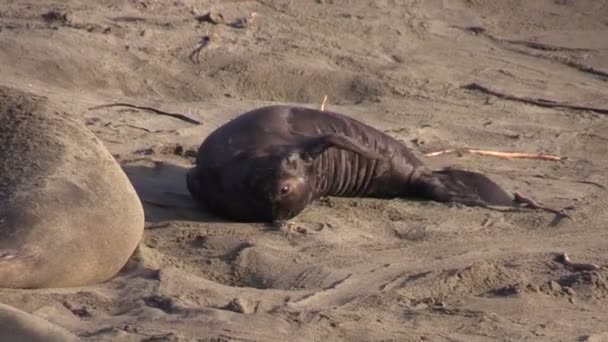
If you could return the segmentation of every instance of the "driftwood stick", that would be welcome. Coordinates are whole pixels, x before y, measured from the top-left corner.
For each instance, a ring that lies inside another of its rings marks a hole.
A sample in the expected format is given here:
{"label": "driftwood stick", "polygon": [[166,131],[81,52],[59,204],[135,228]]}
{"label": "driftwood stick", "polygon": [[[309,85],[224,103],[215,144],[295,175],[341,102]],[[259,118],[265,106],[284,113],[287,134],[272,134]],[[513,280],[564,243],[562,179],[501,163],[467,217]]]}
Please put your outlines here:
{"label": "driftwood stick", "polygon": [[505,152],[485,150],[479,150],[471,149],[470,152],[474,154],[493,156],[497,157],[514,158],[540,159],[543,160],[553,160],[558,161],[566,158],[558,156],[539,153],[538,154],[532,153],[510,152]]}
{"label": "driftwood stick", "polygon": [[558,156],[540,153],[509,152],[495,151],[490,150],[468,149],[448,149],[446,150],[437,151],[424,154],[426,156],[431,157],[438,156],[444,154],[460,152],[466,152],[481,155],[491,156],[503,158],[517,158],[536,159],[557,161],[562,160],[567,158]]}
{"label": "driftwood stick", "polygon": [[135,108],[133,109],[143,110],[155,113],[159,115],[167,116],[172,117],[192,124],[199,125],[203,124],[199,121],[186,116],[183,114],[166,112],[152,107],[142,106],[135,105],[127,103],[110,103],[112,104],[107,104],[95,106],[88,108],[88,110],[94,110],[104,108],[121,106],[124,107]]}
{"label": "driftwood stick", "polygon": [[591,111],[603,114],[608,114],[608,108],[602,108],[579,105],[571,105],[553,100],[529,98],[530,97],[521,97],[500,92],[476,83],[469,83],[471,84],[464,85],[463,88],[469,90],[477,91],[503,99],[513,101],[521,102],[547,108],[562,108],[578,110]]}

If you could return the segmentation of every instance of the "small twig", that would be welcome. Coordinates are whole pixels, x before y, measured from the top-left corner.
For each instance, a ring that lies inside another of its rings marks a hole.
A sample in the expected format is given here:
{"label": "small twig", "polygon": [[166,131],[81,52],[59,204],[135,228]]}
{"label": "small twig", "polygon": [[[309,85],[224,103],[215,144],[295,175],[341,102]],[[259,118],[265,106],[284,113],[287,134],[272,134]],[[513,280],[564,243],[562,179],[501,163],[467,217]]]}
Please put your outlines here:
{"label": "small twig", "polygon": [[535,154],[530,153],[514,152],[505,152],[485,150],[477,150],[471,149],[470,152],[474,154],[494,156],[498,157],[511,158],[524,158],[531,159],[550,160],[559,161],[567,158],[558,156],[545,154],[541,153]]}
{"label": "small twig", "polygon": [[326,102],[328,97],[327,93],[324,97],[323,101],[322,102],[320,110],[323,111],[324,111]]}
{"label": "small twig", "polygon": [[466,152],[481,155],[492,156],[504,158],[522,158],[533,159],[550,160],[557,161],[562,160],[567,158],[558,156],[539,153],[538,154],[534,153],[512,152],[507,152],[487,150],[469,149],[449,149],[423,154],[429,157],[438,156],[443,154],[459,152]]}
{"label": "small twig", "polygon": [[571,268],[575,271],[583,271],[588,270],[592,271],[597,270],[601,270],[599,269],[603,268],[596,264],[590,263],[575,263],[570,260],[569,256],[565,253],[562,254],[557,257],[557,261],[561,263],[567,267]]}
{"label": "small twig", "polygon": [[534,209],[538,209],[550,212],[555,214],[561,217],[565,217],[575,221],[573,217],[566,212],[565,208],[561,209],[555,209],[543,206],[538,203],[532,199],[523,195],[519,192],[515,192],[514,197],[515,201],[524,204],[526,204],[528,208]]}
{"label": "small twig", "polygon": [[195,64],[200,64],[200,56],[201,50],[211,43],[211,39],[212,37],[208,35],[202,37],[199,41],[197,46],[192,52],[189,56],[189,59]]}
{"label": "small twig", "polygon": [[557,101],[538,98],[538,99],[526,97],[521,97],[500,92],[481,85],[477,83],[471,83],[463,86],[464,89],[477,91],[500,98],[507,100],[521,102],[548,108],[563,108],[577,110],[591,111],[603,114],[608,114],[608,108],[601,108],[578,105],[571,105]]}
{"label": "small twig", "polygon": [[178,113],[171,113],[156,109],[151,107],[134,105],[126,103],[113,103],[111,104],[107,104],[95,106],[88,108],[88,110],[94,110],[104,108],[120,106],[126,107],[153,112],[157,114],[171,117],[190,123],[197,125],[203,124],[199,121]]}

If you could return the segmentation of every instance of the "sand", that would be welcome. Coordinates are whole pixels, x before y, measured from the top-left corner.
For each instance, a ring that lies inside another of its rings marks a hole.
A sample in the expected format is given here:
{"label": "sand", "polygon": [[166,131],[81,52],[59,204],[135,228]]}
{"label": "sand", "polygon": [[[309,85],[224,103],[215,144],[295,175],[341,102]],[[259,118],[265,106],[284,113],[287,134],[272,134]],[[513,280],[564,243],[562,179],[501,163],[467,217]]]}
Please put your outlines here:
{"label": "sand", "polygon": [[[3,1],[0,11],[0,83],[47,96],[67,112],[74,113],[106,144],[135,186],[146,208],[146,235],[129,264],[112,281],[89,287],[39,290],[0,290],[0,302],[20,310],[19,322],[32,321],[31,336],[38,336],[40,326],[55,325],[53,331],[91,341],[380,341],[567,341],[608,339],[608,271],[573,271],[554,259],[566,251],[574,261],[608,265],[608,115],[608,5],[604,0],[504,1],[287,0],[227,1],[154,0]],[[418,201],[329,198],[312,205],[296,219],[308,229],[306,234],[277,231],[266,225],[227,222],[197,210],[186,192],[184,175],[200,142],[215,128],[245,110],[271,103],[297,103],[318,108],[327,93],[326,108],[358,118],[404,141],[432,167],[457,166],[486,173],[511,192],[520,191],[554,208],[572,205],[573,222],[542,211],[506,212]],[[470,148],[560,155],[566,160],[507,159],[469,154],[426,157],[422,154],[448,148]],[[88,107],[120,101],[186,115],[202,124],[198,125],[145,111],[114,106],[90,111]],[[492,90],[495,94],[464,88],[472,83]],[[252,20],[240,26],[235,21],[255,13]],[[211,10],[216,24],[203,15]],[[536,104],[522,102],[523,98],[536,99]]]}

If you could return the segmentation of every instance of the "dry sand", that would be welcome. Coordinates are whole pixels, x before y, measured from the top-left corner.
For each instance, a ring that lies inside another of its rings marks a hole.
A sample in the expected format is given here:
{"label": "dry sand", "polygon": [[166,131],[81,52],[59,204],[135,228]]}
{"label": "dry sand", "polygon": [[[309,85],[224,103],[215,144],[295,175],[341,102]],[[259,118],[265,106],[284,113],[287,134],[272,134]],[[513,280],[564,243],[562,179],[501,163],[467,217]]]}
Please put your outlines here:
{"label": "dry sand", "polygon": [[[145,206],[147,230],[137,253],[127,267],[110,282],[90,287],[42,290],[0,290],[0,301],[50,322],[86,340],[97,341],[330,341],[478,341],[497,340],[520,341],[598,341],[608,338],[608,271],[574,272],[554,260],[556,253],[568,252],[574,260],[608,265],[608,116],[601,109],[608,110],[608,1],[588,0],[483,1],[316,0],[198,1],[182,0],[3,1],[0,10],[0,82],[46,96],[76,115],[107,145],[135,185]],[[327,108],[351,115],[406,141],[419,155],[438,149],[460,147],[555,154],[569,158],[562,161],[510,160],[466,154],[423,158],[431,166],[455,165],[487,173],[507,189],[533,195],[539,202],[558,207],[573,204],[575,221],[554,219],[552,214],[541,212],[504,212],[416,201],[330,198],[313,205],[296,219],[308,229],[308,234],[284,233],[263,225],[224,222],[195,209],[186,192],[183,173],[193,162],[192,154],[208,133],[240,112],[269,103],[300,103],[317,107],[328,93]],[[504,94],[554,101],[573,106],[598,107],[599,111],[538,106],[462,88],[472,82]],[[118,101],[182,113],[203,123],[196,125],[144,111],[114,107],[88,111],[88,107]],[[212,9],[225,23],[215,24],[196,19]],[[243,29],[229,25],[254,13],[258,14]],[[198,57],[191,53],[205,40]]]}

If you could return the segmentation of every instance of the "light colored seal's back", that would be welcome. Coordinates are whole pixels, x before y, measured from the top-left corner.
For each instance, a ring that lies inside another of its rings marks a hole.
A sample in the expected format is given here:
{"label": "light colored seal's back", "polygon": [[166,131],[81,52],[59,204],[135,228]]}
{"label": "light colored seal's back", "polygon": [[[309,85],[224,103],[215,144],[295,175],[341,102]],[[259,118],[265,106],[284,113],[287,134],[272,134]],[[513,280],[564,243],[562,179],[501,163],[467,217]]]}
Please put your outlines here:
{"label": "light colored seal's back", "polygon": [[0,86],[0,287],[29,288],[81,286],[102,282],[114,276],[128,260],[141,239],[144,225],[144,217],[142,205],[132,185],[121,168],[104,146],[89,130],[68,115],[58,111],[44,99],[31,94]]}

